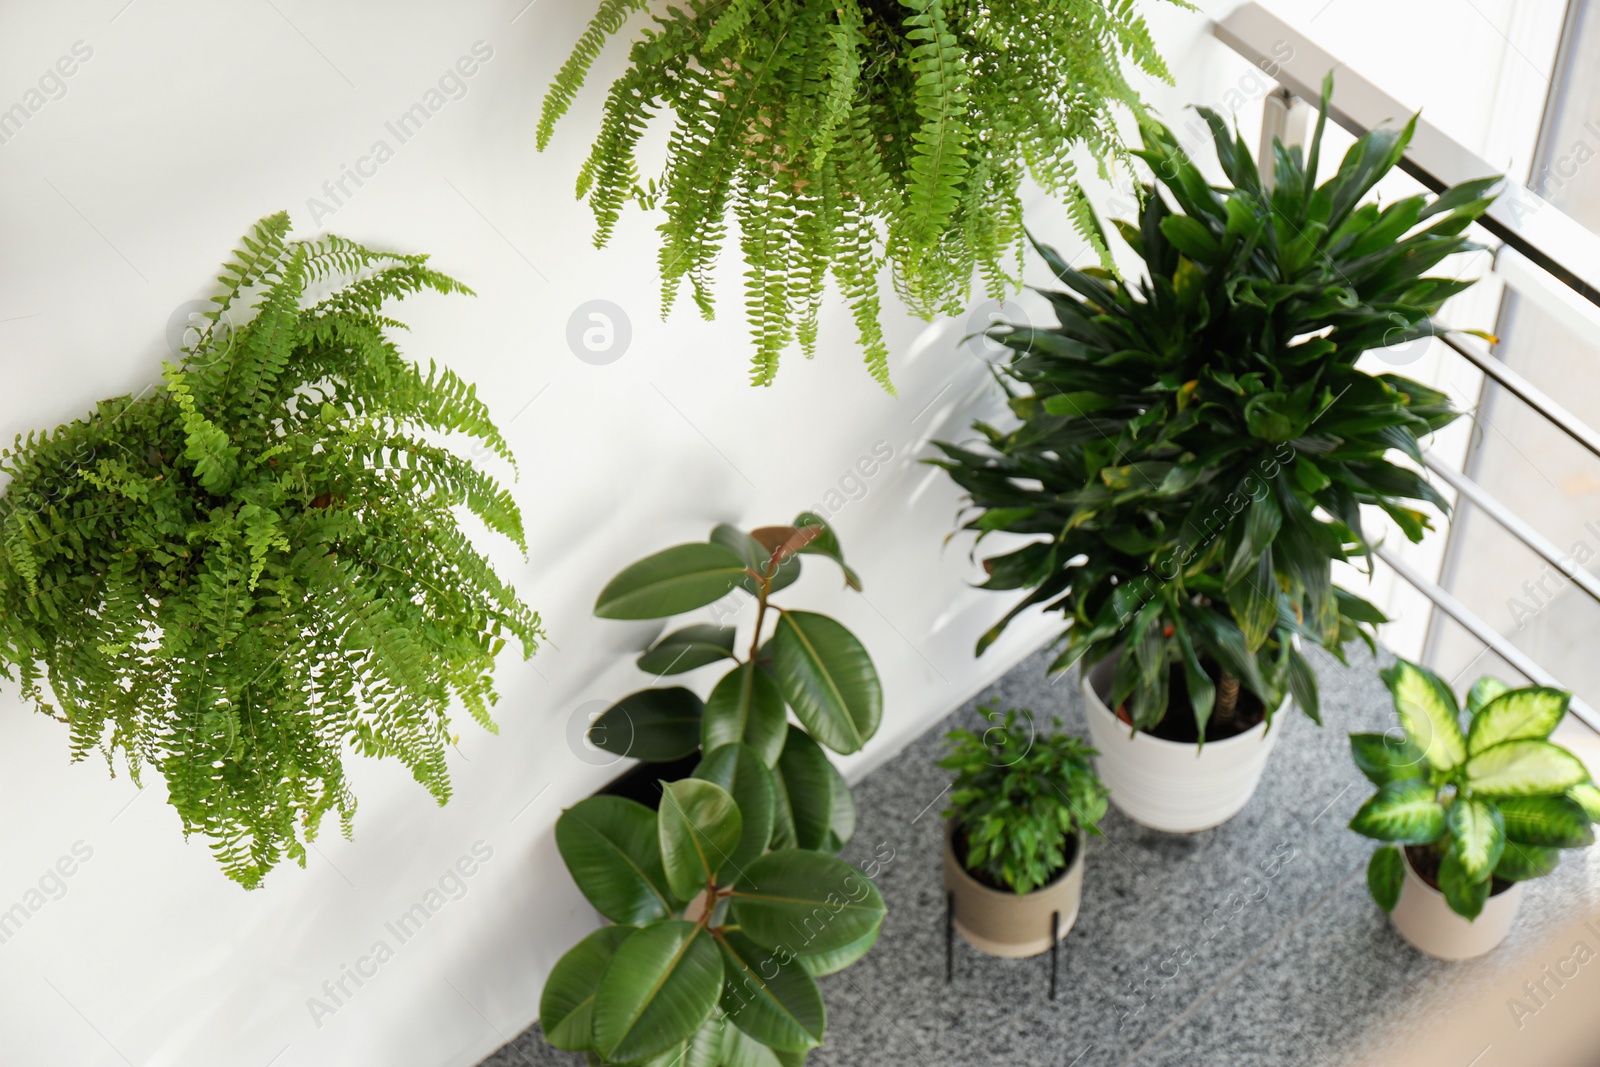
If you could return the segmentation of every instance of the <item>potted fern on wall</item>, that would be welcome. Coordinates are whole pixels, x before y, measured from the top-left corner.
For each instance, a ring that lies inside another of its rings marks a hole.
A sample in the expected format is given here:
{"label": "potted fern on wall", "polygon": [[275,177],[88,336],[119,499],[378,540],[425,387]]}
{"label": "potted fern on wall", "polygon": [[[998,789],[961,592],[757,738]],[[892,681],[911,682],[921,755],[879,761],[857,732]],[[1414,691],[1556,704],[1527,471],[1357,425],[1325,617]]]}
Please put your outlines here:
{"label": "potted fern on wall", "polygon": [[251,888],[285,855],[301,863],[324,815],[335,811],[348,834],[356,805],[342,765],[348,753],[399,759],[442,804],[451,790],[445,756],[454,702],[491,730],[493,661],[508,637],[530,656],[541,633],[539,621],[473,546],[455,516],[461,507],[522,548],[519,508],[491,476],[438,443],[449,432],[472,437],[509,462],[512,454],[473,388],[447,369],[408,362],[389,338],[388,302],[425,289],[451,295],[470,291],[426,265],[427,257],[371,250],[337,236],[291,241],[286,213],[260,221],[224,268],[207,327],[154,389],[101,402],[86,418],[17,440],[0,458],[10,481],[0,505],[0,671],[43,711],[68,724],[75,759],[99,747],[109,763],[120,753],[136,783],[146,767],[162,775],[185,832],[205,835],[228,876]]}
{"label": "potted fern on wall", "polygon": [[[1069,207],[1087,237],[1098,239],[1075,185],[1072,151],[1080,146],[1103,165],[1126,157],[1116,126],[1117,107],[1139,114],[1140,102],[1122,74],[1124,57],[1150,77],[1170,79],[1131,1],[995,0],[957,5],[938,0],[688,0],[665,9],[633,40],[627,69],[610,88],[599,133],[577,182],[597,218],[596,245],[605,245],[629,202],[665,211],[659,260],[665,312],[686,279],[703,314],[712,315],[710,277],[731,214],[739,228],[756,385],[772,382],[781,352],[796,338],[809,355],[814,348],[818,312],[830,273],[850,305],[869,370],[887,389],[891,380],[881,326],[878,275],[887,260],[896,291],[916,315],[957,314],[967,300],[975,270],[994,298],[1009,293],[1020,270],[1022,225],[1018,186],[1026,175],[1050,190],[1070,192]],[[648,0],[604,0],[546,96],[536,136],[543,150],[605,44]],[[652,117],[662,111],[676,119],[659,174],[641,182],[637,147]]]}
{"label": "potted fern on wall", "polygon": [[1333,652],[1383,618],[1368,602],[1331,584],[1331,563],[1371,555],[1360,509],[1381,507],[1413,541],[1430,526],[1418,503],[1447,504],[1414,467],[1422,438],[1456,417],[1446,396],[1413,380],[1356,369],[1361,353],[1445,330],[1431,319],[1444,301],[1472,283],[1425,273],[1447,256],[1475,247],[1461,233],[1488,207],[1493,178],[1380,206],[1361,201],[1401,157],[1413,128],[1375,130],[1358,139],[1329,180],[1315,184],[1331,80],[1308,153],[1277,145],[1271,184],[1218,116],[1202,108],[1230,187],[1213,188],[1166,128],[1150,124],[1140,153],[1157,178],[1138,223],[1120,222],[1117,231],[1144,263],[1145,279],[1074,269],[1047,246],[1038,249],[1070,292],[1047,293],[1060,322],[1055,328],[998,327],[991,335],[1017,354],[998,375],[1020,424],[1007,431],[981,424],[981,449],[943,445],[942,465],[967,492],[977,513],[965,528],[1025,535],[1027,545],[986,560],[986,588],[1031,590],[977,645],[981,654],[1018,612],[1038,604],[1069,619],[1055,671],[1081,662],[1092,739],[1114,804],[1141,824],[1171,831],[1201,830],[1230,818],[1250,799],[1277,733],[1267,728],[1291,700],[1315,721],[1319,715],[1315,678],[1296,641],[1316,642]]}

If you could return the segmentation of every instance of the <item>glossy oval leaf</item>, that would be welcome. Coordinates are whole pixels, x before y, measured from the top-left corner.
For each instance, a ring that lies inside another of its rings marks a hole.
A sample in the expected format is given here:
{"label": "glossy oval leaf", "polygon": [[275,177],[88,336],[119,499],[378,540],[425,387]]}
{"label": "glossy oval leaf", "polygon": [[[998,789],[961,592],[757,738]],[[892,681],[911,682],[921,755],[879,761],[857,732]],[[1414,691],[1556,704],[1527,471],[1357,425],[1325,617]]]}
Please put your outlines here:
{"label": "glossy oval leaf", "polygon": [[691,1037],[684,1041],[673,1045],[657,1056],[645,1062],[641,1067],[719,1067],[722,1061],[723,1029],[727,1025],[718,1011],[714,1012]]}
{"label": "glossy oval leaf", "polygon": [[721,1067],[803,1067],[807,1053],[794,1053],[780,1052],[763,1045],[734,1025],[724,1026]]}
{"label": "glossy oval leaf", "polygon": [[1565,848],[1585,847],[1595,842],[1589,816],[1578,802],[1568,796],[1540,795],[1502,798],[1496,805],[1502,815],[1505,835],[1509,840],[1526,845]]}
{"label": "glossy oval leaf", "polygon": [[703,624],[699,624],[680,629],[664,637],[638,658],[637,665],[642,670],[658,676],[681,674],[721,660],[733,658],[733,649],[737,628]]}
{"label": "glossy oval leaf", "polygon": [[1408,739],[1422,752],[1433,767],[1447,771],[1459,765],[1466,759],[1466,744],[1460,728],[1455,700],[1447,686],[1433,673],[1403,660],[1380,673],[1393,694],[1396,711]]}
{"label": "glossy oval leaf", "polygon": [[618,947],[635,929],[629,926],[609,925],[594,931],[562,956],[551,970],[540,999],[539,1020],[546,1040],[554,1047],[570,1051],[591,1051],[595,1049],[593,1031],[593,1004],[600,981]]}
{"label": "glossy oval leaf", "polygon": [[1560,858],[1560,851],[1554,847],[1524,845],[1514,841],[1508,841],[1494,872],[1495,876],[1507,881],[1522,881],[1547,875],[1557,868]]}
{"label": "glossy oval leaf", "polygon": [[724,984],[720,1005],[729,1021],[763,1044],[780,1051],[799,1052],[821,1045],[826,1022],[823,1000],[814,978],[789,955],[763,948],[738,931],[729,929],[716,937],[724,959]]}
{"label": "glossy oval leaf", "polygon": [[819,745],[800,728],[791,724],[788,728],[787,739],[776,768],[776,779],[786,798],[789,817],[792,821],[794,847],[815,850],[824,848],[832,822],[834,807],[833,793],[835,776],[831,761]]}
{"label": "glossy oval leaf", "polygon": [[1475,797],[1458,797],[1451,806],[1447,818],[1447,826],[1451,836],[1450,850],[1466,879],[1476,881],[1487,879],[1492,873],[1503,851],[1505,840],[1505,828],[1500,810],[1493,804]]}
{"label": "glossy oval leaf", "polygon": [[1398,900],[1404,878],[1404,860],[1398,847],[1387,846],[1377,850],[1369,862],[1367,873],[1367,884],[1372,898],[1385,913],[1392,912]]}
{"label": "glossy oval leaf", "polygon": [[1487,900],[1491,886],[1489,877],[1472,878],[1462,866],[1454,850],[1446,851],[1440,862],[1438,879],[1440,888],[1450,909],[1470,921],[1476,918]]}
{"label": "glossy oval leaf", "polygon": [[1468,694],[1467,703],[1469,713],[1474,716],[1495,698],[1509,690],[1510,686],[1506,683],[1490,676],[1484,676],[1474,683]]}
{"label": "glossy oval leaf", "polygon": [[561,814],[554,829],[559,852],[583,895],[603,916],[619,924],[638,925],[667,917],[677,905],[666,879],[660,851],[657,814],[639,803],[619,797],[603,795],[587,798]]}
{"label": "glossy oval leaf", "polygon": [[701,728],[700,745],[707,753],[727,744],[742,743],[755,750],[769,767],[775,765],[784,745],[787,732],[787,713],[782,693],[769,672],[752,662],[738,665],[717,683],[706,702]]}
{"label": "glossy oval leaf", "polygon": [[648,762],[665,762],[685,757],[700,747],[703,704],[695,693],[681,686],[642,690],[622,698],[592,723],[587,735],[591,744],[607,752]]}
{"label": "glossy oval leaf", "polygon": [[847,628],[829,617],[814,613],[789,611],[780,615],[771,643],[773,671],[783,696],[813,738],[842,755],[857,751],[877,731],[882,711],[882,692],[877,672],[865,648]]}
{"label": "glossy oval leaf", "polygon": [[821,527],[822,533],[808,543],[801,549],[801,553],[823,555],[835,561],[841,569],[847,586],[851,589],[859,592],[863,588],[857,573],[846,564],[839,539],[831,526],[821,516],[811,512],[803,512],[794,519],[793,525],[800,528],[815,526]]}
{"label": "glossy oval leaf", "polygon": [[729,744],[710,751],[695,769],[693,777],[711,782],[726,790],[738,805],[742,822],[741,836],[723,871],[723,879],[730,883],[740,878],[750,862],[765,852],[771,838],[775,816],[774,798],[776,787],[773,774],[755,751],[742,744]]}
{"label": "glossy oval leaf", "polygon": [[847,780],[830,759],[829,766],[832,776],[831,799],[831,813],[829,829],[830,840],[829,851],[838,852],[854,836],[857,814],[852,791]]}
{"label": "glossy oval leaf", "polygon": [[1350,743],[1353,760],[1365,776],[1376,785],[1381,786],[1390,782],[1416,778],[1427,775],[1428,767],[1423,753],[1405,737],[1376,733],[1350,734]]}
{"label": "glossy oval leaf", "polygon": [[618,947],[598,986],[594,1007],[596,1049],[608,1062],[641,1063],[692,1037],[707,1020],[716,1005],[723,979],[722,957],[710,935],[695,923],[675,920],[656,923],[633,932]]}
{"label": "glossy oval leaf", "polygon": [[594,613],[601,618],[628,620],[664,618],[711,604],[731,591],[745,576],[745,560],[724,546],[707,543],[688,543],[665,549],[627,567],[603,588],[595,604]]}
{"label": "glossy oval leaf", "polygon": [[1577,757],[1564,749],[1547,741],[1530,739],[1503,742],[1472,756],[1465,769],[1469,785],[1475,792],[1491,796],[1517,796],[1560,793],[1589,779],[1588,771]]}
{"label": "glossy oval leaf", "polygon": [[1468,751],[1474,755],[1502,742],[1523,739],[1544,739],[1553,731],[1567,711],[1571,694],[1553,688],[1545,687],[1526,687],[1504,692],[1489,701],[1471,720],[1468,736]]}
{"label": "glossy oval leaf", "polygon": [[728,791],[712,782],[690,778],[664,783],[659,813],[659,833],[660,849],[668,885],[679,899],[689,900],[717,881],[739,844],[743,828],[740,809]]}
{"label": "glossy oval leaf", "polygon": [[1360,808],[1349,824],[1350,829],[1369,837],[1388,842],[1423,844],[1437,840],[1445,830],[1446,811],[1437,798],[1435,789],[1426,780],[1412,779],[1387,783]]}
{"label": "glossy oval leaf", "polygon": [[831,952],[860,940],[881,924],[886,908],[877,887],[858,869],[834,857],[811,851],[792,849],[769,853],[749,866],[745,883],[733,891],[730,914],[743,933],[761,946],[771,949],[784,948],[794,954]]}
{"label": "glossy oval leaf", "polygon": [[[750,571],[765,576],[772,562],[772,549],[761,541],[754,533],[748,533],[726,524],[719,524],[711,533],[711,541],[729,548],[744,558]],[[786,588],[798,580],[802,569],[800,560],[792,554],[780,561],[777,571],[772,577],[768,589],[769,596]],[[753,596],[759,594],[759,583],[753,576],[747,575],[740,585]]]}
{"label": "glossy oval leaf", "polygon": [[814,977],[821,977],[841,971],[859,960],[873,947],[881,931],[880,925],[858,940],[840,948],[828,952],[802,955],[797,958],[799,963]]}

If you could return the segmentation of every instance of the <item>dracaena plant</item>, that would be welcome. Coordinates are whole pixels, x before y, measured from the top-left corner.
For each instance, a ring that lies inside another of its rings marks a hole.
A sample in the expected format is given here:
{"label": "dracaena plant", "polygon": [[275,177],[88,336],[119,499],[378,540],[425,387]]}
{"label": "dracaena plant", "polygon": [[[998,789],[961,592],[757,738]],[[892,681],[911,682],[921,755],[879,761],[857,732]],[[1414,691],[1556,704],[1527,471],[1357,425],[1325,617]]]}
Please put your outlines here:
{"label": "dracaena plant", "polygon": [[1050,882],[1068,865],[1067,840],[1076,836],[1079,849],[1086,834],[1100,835],[1096,822],[1105,814],[1107,791],[1094,771],[1090,758],[1098,754],[1078,738],[1060,733],[1060,719],[1051,720],[1056,731],[1039,737],[1032,711],[1009,709],[1002,714],[997,703],[978,709],[989,726],[981,734],[961,727],[946,734],[947,753],[937,765],[957,773],[943,818],[955,820],[965,848],[963,865],[991,885],[1025,894]]}
{"label": "dracaena plant", "polygon": [[224,269],[203,329],[157,387],[102,402],[85,418],[16,441],[0,462],[10,481],[0,505],[0,671],[43,711],[67,723],[75,759],[99,747],[110,765],[119,752],[136,782],[145,766],[162,774],[185,833],[205,834],[228,876],[253,887],[284,854],[300,862],[325,813],[336,810],[347,834],[356,804],[342,765],[347,753],[399,759],[441,803],[449,796],[450,709],[457,701],[489,729],[494,658],[509,635],[531,656],[540,622],[474,548],[456,515],[461,507],[522,548],[520,510],[495,479],[440,443],[451,431],[476,439],[509,463],[510,450],[472,387],[447,369],[410,363],[391,340],[387,303],[418,291],[469,292],[415,255],[375,251],[338,237],[291,241],[287,214],[257,223]]}
{"label": "dracaena plant", "polygon": [[1360,520],[1362,505],[1381,507],[1413,541],[1431,525],[1418,505],[1448,506],[1415,468],[1422,439],[1456,417],[1445,394],[1398,375],[1369,373],[1354,366],[1364,352],[1441,332],[1434,313],[1470,282],[1425,273],[1449,255],[1476,248],[1461,234],[1488,207],[1493,178],[1379,205],[1361,201],[1401,158],[1415,123],[1360,136],[1329,179],[1315,183],[1332,82],[1328,82],[1308,156],[1275,142],[1270,181],[1218,116],[1203,108],[1229,187],[1212,187],[1167,128],[1148,124],[1140,155],[1156,177],[1137,223],[1118,222],[1118,232],[1141,262],[1142,276],[1071,267],[1051,247],[1036,246],[1068,292],[1046,292],[1059,324],[1054,327],[999,326],[991,334],[1015,355],[997,374],[1020,425],[1004,430],[979,423],[981,449],[943,445],[942,465],[967,492],[977,513],[964,528],[1024,535],[1030,543],[987,560],[987,588],[1032,590],[979,644],[980,654],[1019,611],[1038,604],[1070,621],[1054,670],[1121,655],[1112,680],[1112,702],[1140,729],[1158,724],[1174,702],[1169,675],[1175,663],[1201,738],[1211,717],[1234,714],[1241,684],[1272,711],[1287,691],[1313,719],[1318,713],[1315,679],[1291,638],[1298,634],[1333,651],[1383,618],[1369,603],[1331,584],[1331,563],[1371,554]]}
{"label": "dracaena plant", "polygon": [[[733,664],[705,701],[685,687],[644,689],[619,701],[594,723],[589,739],[603,749],[653,762],[702,753],[691,778],[663,783],[658,813],[619,797],[599,796],[580,802],[557,820],[556,841],[571,874],[596,909],[612,922],[577,945],[553,969],[541,1001],[541,1022],[548,1042],[606,1064],[795,1065],[824,1038],[825,1010],[815,979],[855,963],[875,942],[885,910],[882,898],[866,875],[834,857],[854,832],[855,810],[848,785],[817,742],[842,753],[855,751],[876,731],[882,692],[869,656],[853,634],[825,615],[777,608],[769,598],[798,579],[804,554],[831,557],[854,589],[861,587],[833,532],[820,517],[804,512],[793,524],[746,531],[719,524],[707,542],[669,547],[626,568],[602,589],[594,610],[605,619],[655,619],[704,608],[741,589],[758,606],[746,656],[735,651],[736,627],[695,624],[665,636],[639,657],[640,668],[663,677],[718,663]],[[769,611],[778,615],[770,636],[765,629]],[[787,722],[790,707],[802,725]]]}
{"label": "dracaena plant", "polygon": [[[1117,110],[1143,111],[1123,72],[1125,60],[1149,77],[1171,80],[1131,0],[687,0],[658,12],[633,41],[627,68],[610,88],[598,134],[577,183],[597,219],[596,245],[607,243],[627,203],[663,210],[659,259],[665,313],[686,278],[703,314],[712,314],[711,274],[732,217],[739,225],[748,323],[755,343],[753,382],[771,383],[781,351],[796,338],[808,354],[815,346],[818,314],[830,273],[850,305],[871,374],[887,388],[890,384],[877,281],[886,259],[898,294],[922,317],[962,310],[976,270],[991,296],[1005,295],[1021,265],[1022,209],[1017,190],[1024,177],[1071,196],[1070,205],[1085,235],[1096,239],[1075,183],[1074,149],[1082,147],[1096,160],[1119,161],[1127,154],[1116,127]],[[547,95],[536,136],[542,150],[607,42],[648,0],[604,0]],[[664,111],[674,119],[658,174],[642,183],[636,150],[653,116]]]}
{"label": "dracaena plant", "polygon": [[555,834],[563,860],[586,898],[612,923],[587,936],[554,965],[541,998],[540,1019],[546,1040],[558,1048],[588,1053],[591,1064],[743,1066],[749,1064],[799,1065],[825,1035],[825,1008],[816,979],[849,966],[863,955],[877,938],[886,909],[881,894],[863,872],[826,852],[791,847],[768,849],[777,789],[763,759],[747,745],[731,742],[707,754],[692,778],[664,783],[658,812],[621,797],[593,796],[562,813]]}
{"label": "dracaena plant", "polygon": [[[738,742],[753,751],[773,774],[778,795],[772,845],[839,851],[854,829],[854,808],[849,787],[822,748],[845,754],[857,751],[878,729],[882,708],[881,684],[868,652],[851,631],[827,615],[778,607],[770,598],[799,579],[803,556],[827,556],[842,568],[847,585],[859,590],[860,580],[846,564],[836,532],[818,515],[803,512],[792,525],[762,527],[748,533],[725,524],[714,527],[707,542],[673,546],[628,566],[605,586],[596,601],[595,614],[608,619],[662,619],[712,605],[735,593],[755,602],[755,620],[744,649],[736,647],[737,626],[697,623],[668,633],[638,658],[640,668],[662,678],[718,663],[729,667],[704,700],[685,686],[647,688],[624,697],[599,717],[588,732],[591,743],[604,750],[652,762],[670,761]],[[791,708],[799,724],[787,721]]]}
{"label": "dracaena plant", "polygon": [[1495,886],[1547,875],[1559,864],[1560,850],[1593,844],[1592,822],[1600,821],[1600,793],[1579,758],[1547,739],[1568,710],[1570,693],[1538,686],[1513,689],[1493,678],[1480,679],[1468,693],[1465,725],[1450,687],[1432,672],[1401,659],[1381,674],[1391,691],[1404,737],[1375,733],[1350,735],[1354,763],[1379,788],[1350,821],[1350,829],[1385,843],[1370,860],[1367,878],[1372,898],[1387,912],[1396,907],[1405,875],[1400,845],[1422,856],[1452,911],[1475,920]]}

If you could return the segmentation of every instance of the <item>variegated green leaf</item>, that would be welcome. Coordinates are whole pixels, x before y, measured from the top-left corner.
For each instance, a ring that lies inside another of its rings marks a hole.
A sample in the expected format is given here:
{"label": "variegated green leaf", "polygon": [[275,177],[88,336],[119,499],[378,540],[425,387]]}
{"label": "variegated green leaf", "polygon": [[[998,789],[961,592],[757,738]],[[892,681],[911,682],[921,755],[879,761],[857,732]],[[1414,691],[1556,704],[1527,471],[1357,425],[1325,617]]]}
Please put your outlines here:
{"label": "variegated green leaf", "polygon": [[1464,768],[1468,783],[1474,792],[1490,796],[1523,796],[1539,794],[1560,793],[1587,780],[1589,775],[1582,762],[1565,749],[1546,741],[1529,739],[1503,742],[1472,756]]}
{"label": "variegated green leaf", "polygon": [[1393,694],[1396,710],[1407,737],[1422,752],[1433,767],[1447,771],[1459,765],[1466,759],[1466,744],[1458,722],[1458,709],[1449,688],[1432,672],[1403,660],[1398,660],[1395,665],[1380,673]]}
{"label": "variegated green leaf", "polygon": [[1504,741],[1547,738],[1566,713],[1571,695],[1556,689],[1544,687],[1527,687],[1503,692],[1488,702],[1472,719],[1468,735],[1468,752],[1475,754]]}

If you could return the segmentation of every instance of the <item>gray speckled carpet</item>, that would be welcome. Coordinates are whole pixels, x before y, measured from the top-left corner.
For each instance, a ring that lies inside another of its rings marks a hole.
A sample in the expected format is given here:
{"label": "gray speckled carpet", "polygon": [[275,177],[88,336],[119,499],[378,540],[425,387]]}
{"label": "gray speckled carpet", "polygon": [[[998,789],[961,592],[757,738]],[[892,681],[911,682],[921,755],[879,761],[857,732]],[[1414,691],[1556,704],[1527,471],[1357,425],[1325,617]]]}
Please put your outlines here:
{"label": "gray speckled carpet", "polygon": [[[1366,651],[1353,645],[1349,669],[1314,650],[1322,693],[1323,729],[1296,713],[1274,725],[1284,731],[1257,794],[1240,815],[1219,829],[1179,837],[1143,829],[1111,809],[1089,846],[1082,911],[1061,952],[1058,1000],[1047,999],[1049,956],[1015,962],[986,957],[956,939],[954,983],[945,985],[944,898],[940,882],[942,796],[950,775],[934,766],[943,732],[990,698],[1061,718],[1069,732],[1086,731],[1075,673],[1049,685],[1043,655],[1034,655],[855,787],[860,825],[844,857],[862,865],[893,850],[877,881],[891,909],[880,941],[861,963],[821,982],[829,1013],[827,1045],[808,1058],[810,1066],[1023,1064],[1062,1067],[1333,1064],[1352,1062],[1391,1026],[1477,986],[1496,1011],[1522,980],[1508,976],[1505,963],[1600,898],[1594,866],[1570,856],[1552,877],[1529,884],[1511,940],[1490,958],[1463,965],[1438,964],[1408,949],[1367,896],[1363,874],[1373,846],[1344,827],[1370,790],[1348,757],[1347,731],[1382,729],[1392,721],[1389,698]],[[485,1067],[571,1065],[583,1059],[551,1050],[533,1026],[485,1062]],[[1496,1056],[1477,1065],[1533,1062]],[[1377,1062],[1418,1062],[1379,1055]]]}

